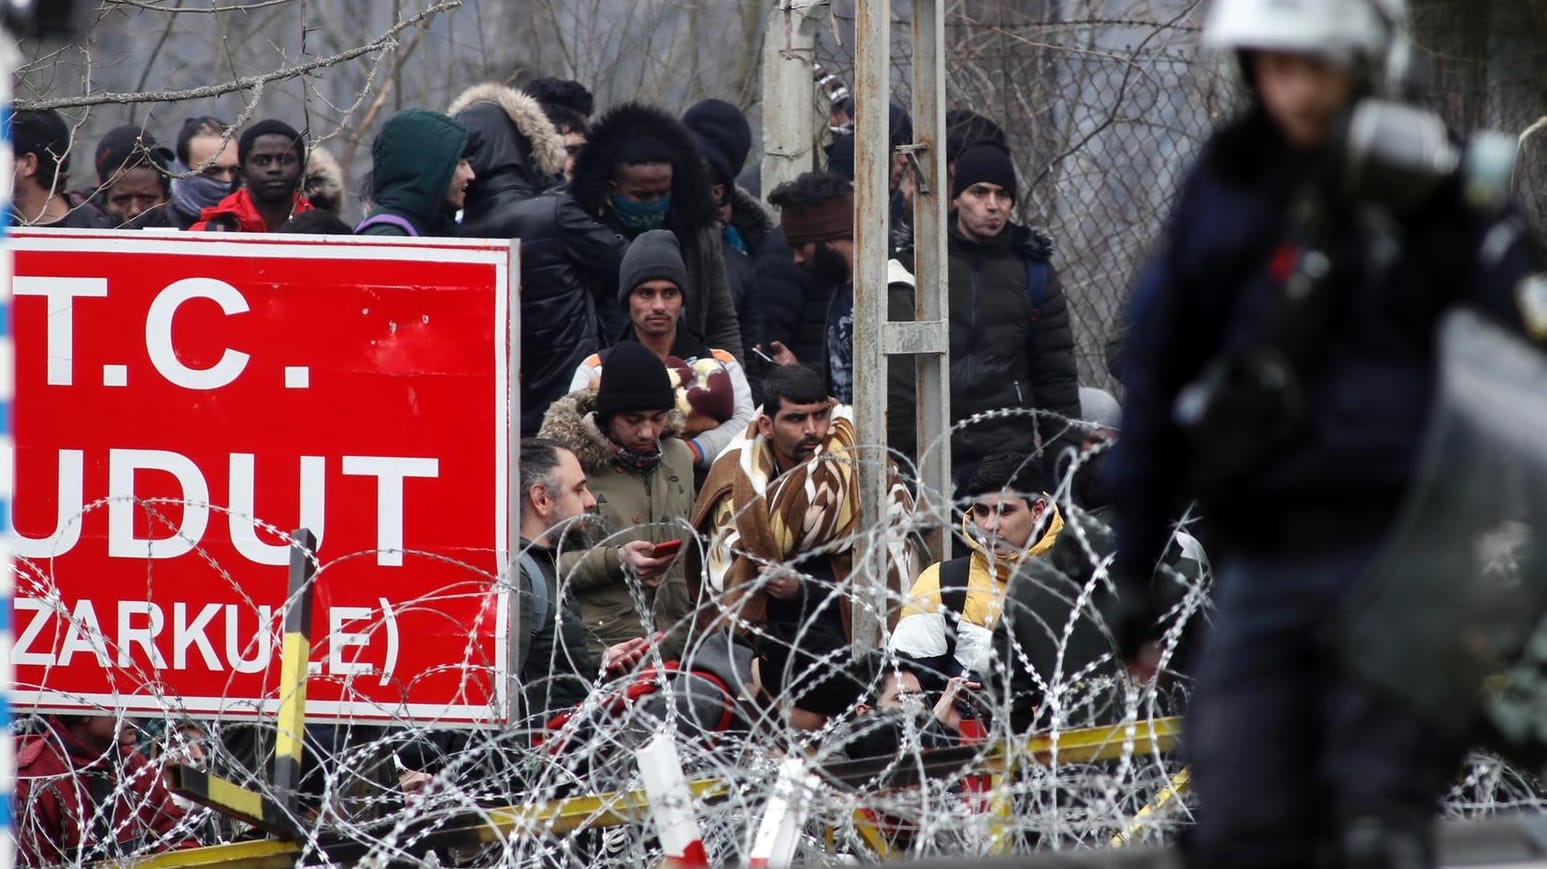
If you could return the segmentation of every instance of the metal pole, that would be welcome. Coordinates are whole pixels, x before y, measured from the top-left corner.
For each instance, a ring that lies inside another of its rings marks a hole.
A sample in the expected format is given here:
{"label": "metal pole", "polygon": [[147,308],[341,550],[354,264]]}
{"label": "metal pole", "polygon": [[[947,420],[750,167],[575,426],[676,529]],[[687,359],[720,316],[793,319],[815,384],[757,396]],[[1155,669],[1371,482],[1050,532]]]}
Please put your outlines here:
{"label": "metal pole", "polygon": [[763,52],[763,117],[764,151],[761,174],[761,190],[764,196],[777,186],[813,168],[817,126],[813,102],[814,84],[812,75],[817,29],[827,8],[810,0],[783,0],[770,16]]}
{"label": "metal pole", "polygon": [[[912,116],[916,140],[910,169],[916,171],[914,199],[915,289],[915,319],[920,323],[934,323],[935,353],[920,353],[916,358],[917,371],[916,424],[919,479],[917,498],[921,513],[940,516],[940,526],[950,528],[953,485],[949,436],[951,422],[949,364],[949,303],[947,233],[948,193],[945,148],[945,107],[946,89],[944,0],[913,0],[913,55],[914,78]],[[942,527],[932,527],[927,536],[931,551],[944,558]]]}
{"label": "metal pole", "polygon": [[[858,444],[873,446],[886,442],[886,380],[882,338],[887,316],[887,273],[889,206],[889,90],[890,0],[863,0],[857,4],[855,95],[857,105],[854,201],[855,207],[853,250],[854,306],[854,417]],[[884,533],[888,505],[886,452],[880,448],[864,451],[858,469],[862,531],[856,542],[853,581],[852,641],[856,655],[880,644],[888,605],[886,581],[889,559]]]}

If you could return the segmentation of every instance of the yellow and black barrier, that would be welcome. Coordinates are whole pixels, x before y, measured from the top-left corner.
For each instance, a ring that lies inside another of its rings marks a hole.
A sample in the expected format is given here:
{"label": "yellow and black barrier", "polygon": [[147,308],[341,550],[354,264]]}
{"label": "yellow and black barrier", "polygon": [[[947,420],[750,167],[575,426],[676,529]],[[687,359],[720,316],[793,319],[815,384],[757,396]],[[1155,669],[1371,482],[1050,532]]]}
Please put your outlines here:
{"label": "yellow and black barrier", "polygon": [[280,701],[273,779],[277,799],[191,767],[173,764],[166,768],[167,784],[172,792],[230,818],[242,821],[282,839],[295,839],[301,834],[296,824],[296,791],[302,771],[307,669],[310,653],[311,614],[313,610],[316,536],[307,529],[297,529],[292,535],[286,614],[281,659]]}
{"label": "yellow and black barrier", "polygon": [[273,780],[276,793],[288,809],[295,809],[296,793],[302,774],[307,676],[311,647],[310,635],[313,612],[316,538],[308,529],[299,529],[292,533],[287,601],[281,660],[280,701],[278,716]]}

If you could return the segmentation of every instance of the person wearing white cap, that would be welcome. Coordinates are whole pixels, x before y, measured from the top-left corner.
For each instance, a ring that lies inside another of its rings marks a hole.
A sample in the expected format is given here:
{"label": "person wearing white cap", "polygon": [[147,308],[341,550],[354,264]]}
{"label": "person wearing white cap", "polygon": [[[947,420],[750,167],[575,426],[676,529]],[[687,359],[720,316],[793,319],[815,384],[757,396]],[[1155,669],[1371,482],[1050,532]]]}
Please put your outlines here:
{"label": "person wearing white cap", "polygon": [[1187,755],[1199,821],[1186,842],[1189,867],[1429,867],[1435,862],[1430,819],[1465,749],[1455,737],[1348,675],[1330,630],[1365,577],[1414,480],[1436,377],[1436,338],[1443,315],[1461,305],[1475,306],[1525,334],[1547,340],[1547,305],[1530,305],[1536,256],[1508,205],[1507,190],[1479,198],[1463,163],[1404,164],[1404,184],[1380,186],[1369,165],[1393,166],[1379,136],[1446,146],[1442,124],[1399,104],[1408,53],[1405,4],[1397,0],[1216,0],[1204,26],[1203,45],[1234,60],[1248,93],[1242,114],[1212,137],[1181,187],[1160,254],[1138,283],[1125,353],[1123,423],[1109,474],[1118,542],[1111,575],[1120,591],[1105,619],[1133,671],[1144,676],[1157,662],[1157,608],[1150,579],[1183,505],[1198,497],[1219,581],[1213,636],[1199,665],[1186,723]]}

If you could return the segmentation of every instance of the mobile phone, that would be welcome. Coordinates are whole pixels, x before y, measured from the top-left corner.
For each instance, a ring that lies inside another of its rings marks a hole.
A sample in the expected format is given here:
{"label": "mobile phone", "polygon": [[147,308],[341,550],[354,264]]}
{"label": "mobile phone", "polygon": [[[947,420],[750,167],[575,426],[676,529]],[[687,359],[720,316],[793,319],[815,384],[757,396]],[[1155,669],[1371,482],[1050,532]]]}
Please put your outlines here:
{"label": "mobile phone", "polygon": [[656,558],[674,555],[679,551],[683,543],[682,539],[678,538],[657,543],[652,547],[651,556]]}

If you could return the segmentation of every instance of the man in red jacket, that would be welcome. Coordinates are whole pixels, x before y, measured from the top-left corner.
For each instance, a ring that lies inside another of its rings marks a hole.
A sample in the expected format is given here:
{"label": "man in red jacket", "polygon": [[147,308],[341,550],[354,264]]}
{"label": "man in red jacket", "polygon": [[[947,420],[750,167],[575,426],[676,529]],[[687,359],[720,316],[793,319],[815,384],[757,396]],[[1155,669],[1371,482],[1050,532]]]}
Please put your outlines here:
{"label": "man in red jacket", "polygon": [[139,752],[119,744],[120,719],[98,716],[49,716],[42,731],[21,736],[17,748],[16,816],[19,866],[84,863],[114,857],[152,853],[197,844],[180,825],[185,813],[172,800],[157,769]]}
{"label": "man in red jacket", "polygon": [[314,209],[312,205],[300,191],[306,159],[306,145],[301,134],[281,121],[269,119],[257,122],[243,131],[238,140],[239,176],[241,188],[201,213],[200,220],[190,227],[191,231],[275,232],[294,215]]}

